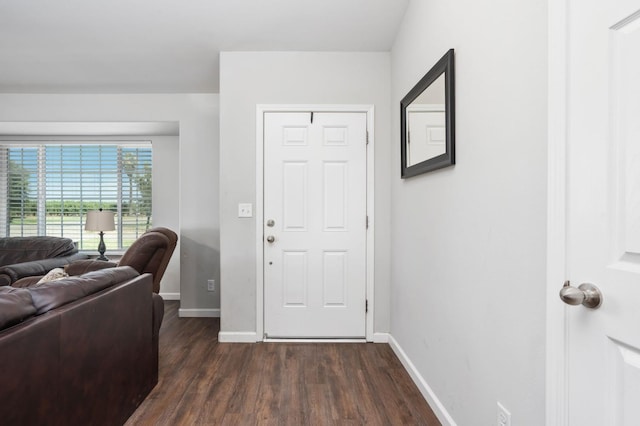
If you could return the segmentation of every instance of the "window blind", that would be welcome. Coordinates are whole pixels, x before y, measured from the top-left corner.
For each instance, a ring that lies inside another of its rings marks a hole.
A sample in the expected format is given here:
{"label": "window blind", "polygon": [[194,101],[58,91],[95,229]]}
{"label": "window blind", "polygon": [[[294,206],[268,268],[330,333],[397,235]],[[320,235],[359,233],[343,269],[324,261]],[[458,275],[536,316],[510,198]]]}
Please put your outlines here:
{"label": "window blind", "polygon": [[81,250],[95,250],[99,240],[98,234],[83,230],[87,211],[101,208],[115,212],[116,231],[104,233],[105,243],[110,250],[126,248],[152,225],[152,144],[146,141],[107,143],[74,142],[64,143],[31,143],[3,141],[0,147],[0,171],[4,172],[0,178],[0,195],[5,201],[0,208],[0,234],[7,236],[25,236],[44,235],[69,237],[77,242]]}

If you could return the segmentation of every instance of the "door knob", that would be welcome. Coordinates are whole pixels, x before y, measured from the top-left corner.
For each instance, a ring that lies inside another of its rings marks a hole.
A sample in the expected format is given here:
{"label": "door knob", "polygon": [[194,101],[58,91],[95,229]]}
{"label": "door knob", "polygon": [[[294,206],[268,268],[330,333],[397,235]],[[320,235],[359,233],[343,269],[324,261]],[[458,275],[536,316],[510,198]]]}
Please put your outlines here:
{"label": "door knob", "polygon": [[269,227],[273,227],[275,225],[275,221],[273,219],[269,219],[266,223],[267,226]]}
{"label": "door knob", "polygon": [[569,281],[565,281],[564,285],[559,294],[562,301],[570,305],[577,305],[581,304],[587,308],[596,309],[602,304],[602,294],[598,287],[589,283],[583,283],[576,288],[571,286]]}
{"label": "door knob", "polygon": [[268,243],[273,243],[275,241],[275,237],[271,235],[268,235],[266,239]]}

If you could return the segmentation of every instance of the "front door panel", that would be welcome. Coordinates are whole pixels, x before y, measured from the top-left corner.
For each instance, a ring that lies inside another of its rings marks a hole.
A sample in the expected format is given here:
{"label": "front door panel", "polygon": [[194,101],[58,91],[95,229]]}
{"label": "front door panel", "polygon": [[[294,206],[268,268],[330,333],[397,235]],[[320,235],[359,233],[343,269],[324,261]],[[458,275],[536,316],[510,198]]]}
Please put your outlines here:
{"label": "front door panel", "polygon": [[270,338],[365,338],[366,260],[366,113],[309,113],[264,113],[264,244],[265,334]]}

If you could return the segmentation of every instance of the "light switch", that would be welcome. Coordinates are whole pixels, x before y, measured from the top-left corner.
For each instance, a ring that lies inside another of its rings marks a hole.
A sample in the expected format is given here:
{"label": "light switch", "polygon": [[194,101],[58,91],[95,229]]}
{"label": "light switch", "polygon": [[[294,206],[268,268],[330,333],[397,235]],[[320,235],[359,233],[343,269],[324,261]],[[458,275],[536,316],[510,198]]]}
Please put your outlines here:
{"label": "light switch", "polygon": [[243,218],[251,218],[252,216],[252,204],[250,203],[239,203],[238,206],[238,217]]}

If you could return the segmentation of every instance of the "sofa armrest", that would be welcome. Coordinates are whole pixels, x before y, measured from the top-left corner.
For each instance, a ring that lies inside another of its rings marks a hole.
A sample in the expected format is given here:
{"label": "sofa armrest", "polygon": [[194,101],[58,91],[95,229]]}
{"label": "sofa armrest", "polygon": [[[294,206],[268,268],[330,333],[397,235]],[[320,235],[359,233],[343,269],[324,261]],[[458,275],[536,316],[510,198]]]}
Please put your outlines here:
{"label": "sofa armrest", "polygon": [[88,255],[77,253],[72,255],[61,257],[51,258],[13,264],[0,267],[0,285],[11,285],[18,280],[25,277],[40,276],[44,275],[52,269],[65,266],[75,261],[88,258]]}
{"label": "sofa armrest", "polygon": [[118,266],[118,264],[114,262],[97,260],[93,259],[88,259],[84,260],[78,260],[71,263],[65,266],[65,271],[68,275],[73,276],[81,275],[85,273],[102,269],[111,268]]}

